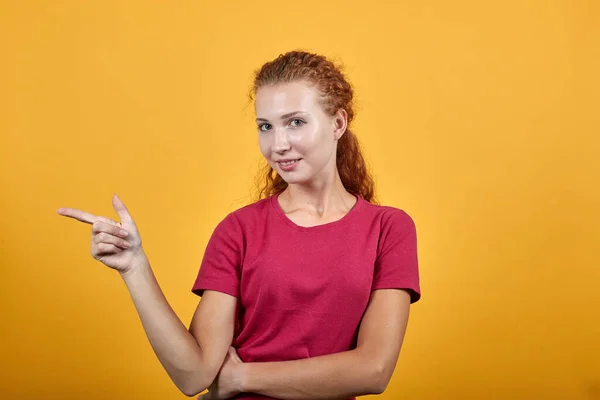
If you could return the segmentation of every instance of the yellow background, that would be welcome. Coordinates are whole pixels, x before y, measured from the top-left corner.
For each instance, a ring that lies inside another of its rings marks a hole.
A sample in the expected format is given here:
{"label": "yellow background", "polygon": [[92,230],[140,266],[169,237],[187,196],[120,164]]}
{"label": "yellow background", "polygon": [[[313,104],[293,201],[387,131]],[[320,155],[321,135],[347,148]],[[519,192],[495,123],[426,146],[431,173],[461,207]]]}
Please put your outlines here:
{"label": "yellow background", "polygon": [[209,235],[226,213],[247,203],[260,156],[248,93],[254,69],[279,54],[295,48],[309,49],[342,61],[357,92],[358,111],[355,129],[376,177],[380,202],[407,210],[418,226],[423,299],[413,307],[405,343],[393,380],[381,399],[600,399],[600,297],[599,284],[600,202],[600,7],[597,1],[421,1],[276,1],[4,1],[0,4],[0,203],[2,210],[0,237],[0,299],[2,305],[0,399],[184,399],[161,367],[147,341],[127,291],[118,274],[93,260],[89,252],[90,226],[56,215],[58,206],[74,207],[116,218],[111,206],[111,194],[118,193],[136,219],[157,278],[172,306],[187,326],[199,299],[190,292]]}

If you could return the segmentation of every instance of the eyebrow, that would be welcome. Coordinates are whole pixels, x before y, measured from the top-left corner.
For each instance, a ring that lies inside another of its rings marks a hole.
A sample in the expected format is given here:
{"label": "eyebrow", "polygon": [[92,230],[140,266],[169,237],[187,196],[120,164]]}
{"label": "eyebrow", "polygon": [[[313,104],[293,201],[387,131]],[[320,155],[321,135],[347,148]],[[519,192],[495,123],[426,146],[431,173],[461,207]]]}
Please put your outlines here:
{"label": "eyebrow", "polygon": [[[293,111],[295,112],[288,113],[281,116],[280,119],[284,120],[285,119],[289,118],[297,114],[301,114],[305,112],[299,111]],[[257,122],[260,121],[268,122],[268,120],[263,118],[257,118],[256,120]]]}

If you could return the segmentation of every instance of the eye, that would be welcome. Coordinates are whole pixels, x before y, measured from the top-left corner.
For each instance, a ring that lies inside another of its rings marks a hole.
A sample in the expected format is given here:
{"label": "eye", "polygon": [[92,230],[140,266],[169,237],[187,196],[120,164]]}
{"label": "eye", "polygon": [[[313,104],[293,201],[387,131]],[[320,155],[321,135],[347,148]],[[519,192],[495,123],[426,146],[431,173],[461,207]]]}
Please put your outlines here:
{"label": "eye", "polygon": [[290,120],[290,124],[297,127],[302,125],[306,123],[302,120],[298,118],[297,118]]}
{"label": "eye", "polygon": [[271,127],[271,125],[267,123],[266,123],[258,125],[258,129],[263,132],[264,132],[270,129]]}

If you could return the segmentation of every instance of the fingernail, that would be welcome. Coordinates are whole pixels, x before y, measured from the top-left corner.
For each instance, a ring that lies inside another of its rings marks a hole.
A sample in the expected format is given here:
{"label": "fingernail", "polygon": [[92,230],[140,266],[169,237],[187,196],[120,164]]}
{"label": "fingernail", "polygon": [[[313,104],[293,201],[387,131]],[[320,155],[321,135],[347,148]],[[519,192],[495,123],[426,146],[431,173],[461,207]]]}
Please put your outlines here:
{"label": "fingernail", "polygon": [[126,248],[128,248],[132,245],[130,243],[126,242],[125,241],[124,246]]}
{"label": "fingernail", "polygon": [[120,230],[119,233],[120,235],[124,236],[128,236],[128,232],[124,230]]}

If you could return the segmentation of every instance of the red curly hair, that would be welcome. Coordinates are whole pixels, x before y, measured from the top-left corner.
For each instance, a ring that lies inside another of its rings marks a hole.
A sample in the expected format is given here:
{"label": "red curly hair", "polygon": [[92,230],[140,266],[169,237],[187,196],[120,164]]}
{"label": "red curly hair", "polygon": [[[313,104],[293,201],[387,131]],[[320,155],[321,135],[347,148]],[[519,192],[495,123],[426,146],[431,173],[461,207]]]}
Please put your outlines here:
{"label": "red curly hair", "polygon": [[[358,140],[349,127],[354,118],[353,99],[353,89],[342,73],[342,68],[323,56],[303,51],[292,51],[280,55],[275,59],[266,63],[255,72],[254,84],[249,97],[253,102],[258,89],[263,86],[300,81],[307,81],[314,85],[322,94],[322,104],[325,111],[332,116],[340,109],[344,109],[348,117],[348,127],[338,142],[336,160],[336,164],[343,185],[348,192],[357,195],[370,202],[375,203],[374,181],[368,170],[360,148]],[[260,169],[256,179],[259,199],[284,192],[288,185],[275,171],[268,163]]]}

